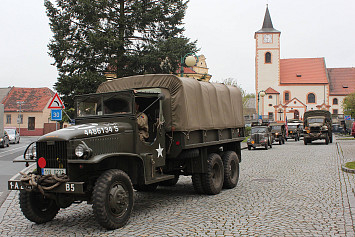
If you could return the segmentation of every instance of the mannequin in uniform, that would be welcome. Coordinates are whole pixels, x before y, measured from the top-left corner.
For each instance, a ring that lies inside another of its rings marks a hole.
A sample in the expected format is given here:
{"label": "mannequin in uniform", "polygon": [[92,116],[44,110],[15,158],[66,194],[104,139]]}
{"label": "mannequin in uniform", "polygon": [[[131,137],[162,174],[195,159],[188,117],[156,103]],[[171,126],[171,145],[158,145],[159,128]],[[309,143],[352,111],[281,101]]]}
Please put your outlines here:
{"label": "mannequin in uniform", "polygon": [[144,113],[139,112],[139,106],[140,105],[136,104],[136,111],[137,115],[140,115],[137,117],[137,121],[139,132],[140,140],[144,142],[145,142],[145,138],[146,140],[149,136],[148,127],[148,118],[146,114]]}

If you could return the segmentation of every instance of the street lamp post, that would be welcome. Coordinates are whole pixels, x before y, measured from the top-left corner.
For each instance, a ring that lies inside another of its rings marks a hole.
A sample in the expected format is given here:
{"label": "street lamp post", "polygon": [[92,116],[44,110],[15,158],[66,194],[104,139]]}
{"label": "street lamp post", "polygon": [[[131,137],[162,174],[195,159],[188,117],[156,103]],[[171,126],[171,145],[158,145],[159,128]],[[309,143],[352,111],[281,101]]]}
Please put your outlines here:
{"label": "street lamp post", "polygon": [[267,94],[266,93],[264,90],[262,90],[258,92],[257,102],[258,104],[257,103],[258,111],[257,115],[258,117],[257,118],[259,122],[259,106],[260,96],[263,97]]}
{"label": "street lamp post", "polygon": [[18,101],[16,102],[19,106],[20,107],[18,111],[19,113],[17,121],[19,125],[19,134],[21,135],[20,127],[21,121],[21,115],[22,109],[21,108],[22,104],[26,103],[23,101]]}
{"label": "street lamp post", "polygon": [[182,57],[181,56],[181,61],[180,76],[183,77],[184,73],[184,65],[188,66],[186,67],[191,67],[195,65],[198,61],[198,56],[194,53],[187,53],[187,54]]}

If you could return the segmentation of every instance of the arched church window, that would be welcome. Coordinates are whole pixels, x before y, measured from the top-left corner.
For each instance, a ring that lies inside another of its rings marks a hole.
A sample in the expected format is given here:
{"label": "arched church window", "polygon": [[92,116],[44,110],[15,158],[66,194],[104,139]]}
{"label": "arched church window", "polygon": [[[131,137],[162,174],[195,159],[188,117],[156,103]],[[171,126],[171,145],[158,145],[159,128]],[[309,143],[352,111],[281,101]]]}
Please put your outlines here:
{"label": "arched church window", "polygon": [[285,91],[284,94],[284,103],[286,103],[290,101],[290,92],[289,91]]}
{"label": "arched church window", "polygon": [[313,93],[309,93],[307,97],[307,102],[310,103],[315,103],[315,94]]}
{"label": "arched church window", "polygon": [[338,104],[338,99],[336,98],[333,99],[333,104],[336,105]]}
{"label": "arched church window", "polygon": [[265,63],[271,63],[271,53],[269,52],[268,51],[265,55]]}

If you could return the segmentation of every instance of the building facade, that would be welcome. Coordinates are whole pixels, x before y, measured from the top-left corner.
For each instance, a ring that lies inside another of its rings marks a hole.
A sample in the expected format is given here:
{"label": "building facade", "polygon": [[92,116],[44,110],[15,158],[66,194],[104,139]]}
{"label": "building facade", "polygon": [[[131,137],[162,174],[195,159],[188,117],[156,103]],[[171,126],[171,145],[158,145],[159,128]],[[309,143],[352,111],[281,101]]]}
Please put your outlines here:
{"label": "building facade", "polygon": [[[304,58],[280,59],[280,44],[281,32],[274,28],[271,19],[268,7],[267,7],[262,27],[259,31],[255,32],[256,47],[255,64],[255,85],[257,100],[256,105],[256,109],[262,117],[264,119],[283,122],[287,119],[302,119],[305,111],[321,109],[329,111],[334,114],[343,114],[342,103],[345,96],[355,91],[355,68],[326,68],[325,58]],[[261,92],[267,93],[264,97],[260,97]]]}

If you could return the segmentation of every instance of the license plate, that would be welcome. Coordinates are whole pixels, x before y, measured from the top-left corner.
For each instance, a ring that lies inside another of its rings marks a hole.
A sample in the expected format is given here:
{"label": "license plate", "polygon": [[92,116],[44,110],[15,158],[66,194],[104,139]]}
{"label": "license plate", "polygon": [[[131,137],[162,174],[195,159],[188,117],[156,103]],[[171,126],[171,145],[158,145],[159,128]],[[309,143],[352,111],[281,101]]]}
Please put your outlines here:
{"label": "license plate", "polygon": [[42,168],[42,175],[49,175],[49,174],[53,175],[58,174],[58,175],[62,174],[66,174],[66,169],[58,168]]}

